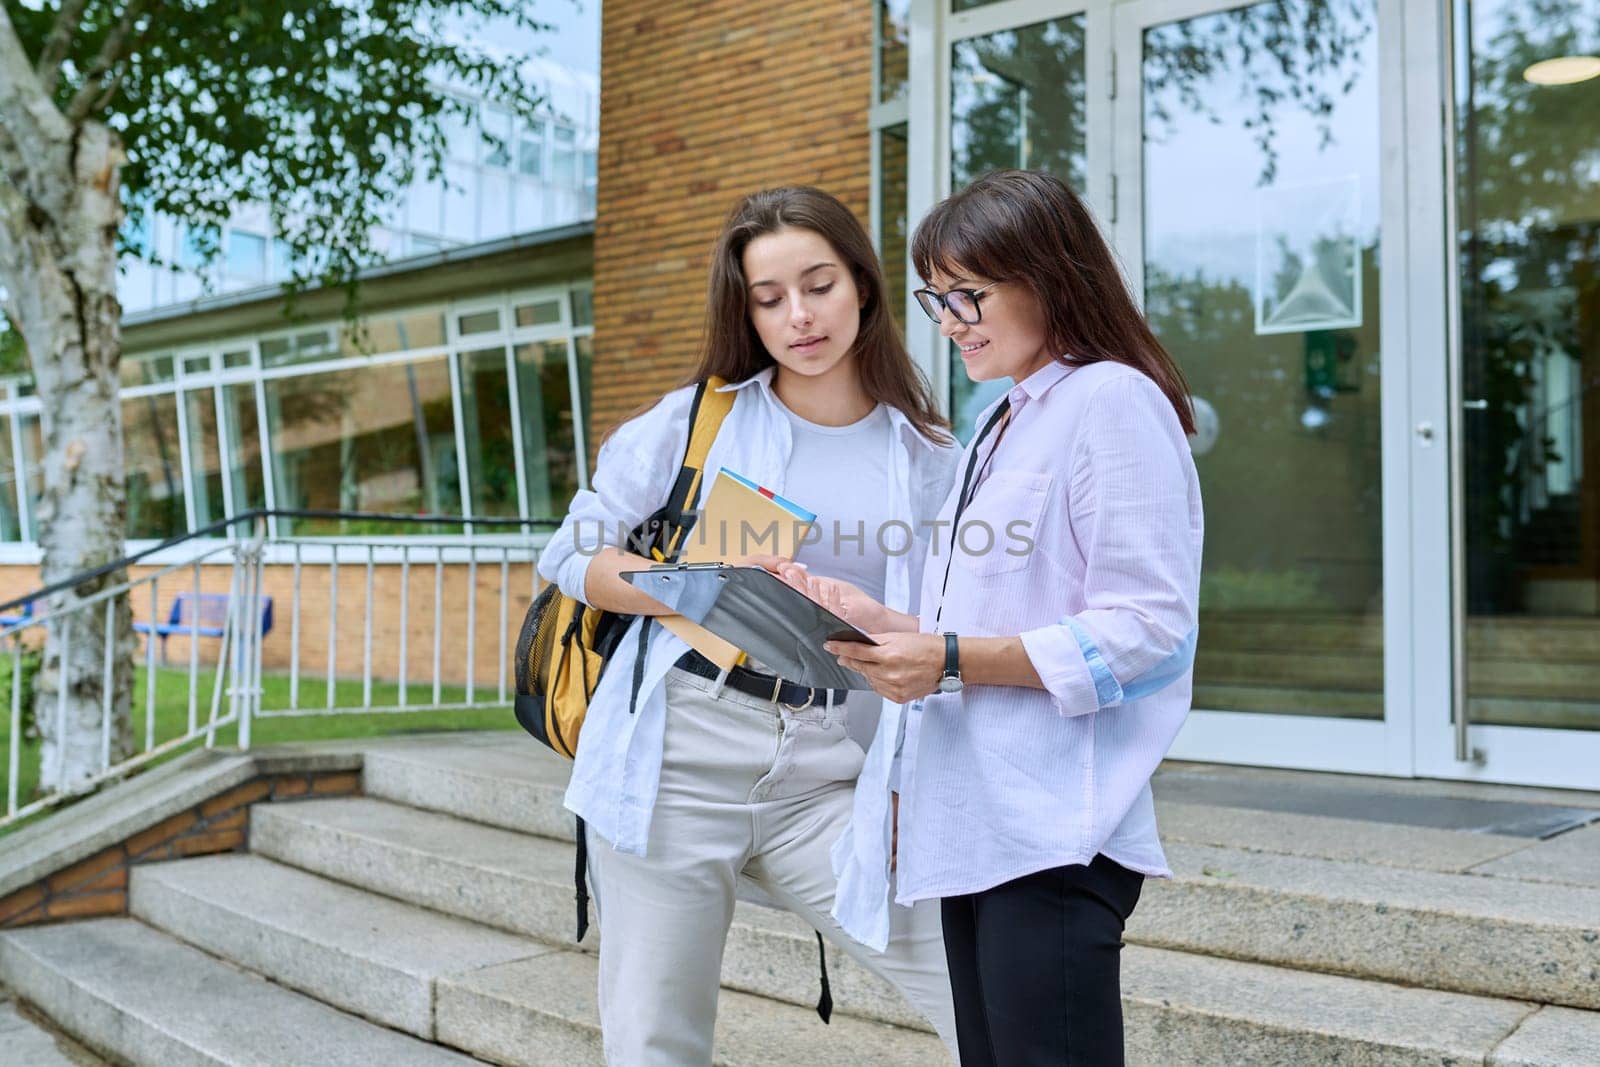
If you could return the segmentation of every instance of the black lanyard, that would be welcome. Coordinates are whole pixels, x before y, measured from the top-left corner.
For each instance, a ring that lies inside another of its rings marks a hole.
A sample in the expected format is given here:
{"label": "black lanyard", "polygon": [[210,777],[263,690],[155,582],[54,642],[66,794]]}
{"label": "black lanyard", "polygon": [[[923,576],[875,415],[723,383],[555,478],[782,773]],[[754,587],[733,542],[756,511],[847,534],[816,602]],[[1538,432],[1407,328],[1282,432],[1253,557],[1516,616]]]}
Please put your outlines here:
{"label": "black lanyard", "polygon": [[[956,549],[960,520],[976,489],[974,478],[981,445],[989,434],[1010,410],[1010,399],[1008,395],[997,407],[983,427],[974,443],[964,476],[956,510],[952,519],[950,546],[933,632],[937,633],[949,580],[951,563]],[[991,461],[1000,441],[998,436],[988,456]]]}

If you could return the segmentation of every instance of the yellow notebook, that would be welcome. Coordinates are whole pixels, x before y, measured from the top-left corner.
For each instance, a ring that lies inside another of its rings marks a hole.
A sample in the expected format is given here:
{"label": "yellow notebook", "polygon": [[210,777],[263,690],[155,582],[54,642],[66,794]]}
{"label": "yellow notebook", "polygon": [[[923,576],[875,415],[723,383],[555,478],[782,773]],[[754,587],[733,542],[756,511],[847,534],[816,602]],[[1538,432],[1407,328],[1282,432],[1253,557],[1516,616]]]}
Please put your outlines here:
{"label": "yellow notebook", "polygon": [[[717,475],[680,559],[687,563],[736,562],[749,555],[768,554],[793,559],[815,520],[815,515],[724,468]],[[679,614],[659,617],[660,623],[722,669],[731,669],[745,654],[733,645]]]}

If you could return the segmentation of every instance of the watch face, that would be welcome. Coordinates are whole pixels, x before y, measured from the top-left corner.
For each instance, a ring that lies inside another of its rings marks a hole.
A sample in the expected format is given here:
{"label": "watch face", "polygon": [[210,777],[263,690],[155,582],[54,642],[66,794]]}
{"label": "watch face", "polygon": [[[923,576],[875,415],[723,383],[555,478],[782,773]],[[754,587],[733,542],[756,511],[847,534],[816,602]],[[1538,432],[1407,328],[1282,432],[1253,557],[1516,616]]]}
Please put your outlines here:
{"label": "watch face", "polygon": [[952,693],[959,692],[964,688],[964,684],[961,678],[957,676],[943,676],[938,683],[938,690],[943,693]]}

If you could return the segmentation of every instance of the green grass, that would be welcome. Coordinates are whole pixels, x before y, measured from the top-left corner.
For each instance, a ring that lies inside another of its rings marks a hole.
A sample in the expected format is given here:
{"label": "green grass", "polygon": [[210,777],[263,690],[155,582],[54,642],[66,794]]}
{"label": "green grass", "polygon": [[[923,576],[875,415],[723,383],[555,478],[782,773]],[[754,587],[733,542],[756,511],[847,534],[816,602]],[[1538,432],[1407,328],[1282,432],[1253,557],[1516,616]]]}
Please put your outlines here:
{"label": "green grass", "polygon": [[[373,680],[371,704],[364,704],[361,680],[336,680],[334,702],[340,713],[254,719],[252,725],[251,748],[281,743],[388,736],[408,733],[516,728],[510,707],[361,714],[352,709],[398,703],[398,684]],[[159,744],[187,732],[189,679],[187,667],[157,667],[155,694],[155,743]],[[9,787],[11,659],[0,656],[0,803]],[[40,743],[36,740],[25,740],[19,755],[19,807],[33,800],[39,779]],[[136,751],[144,751],[146,736],[146,670],[137,665],[132,704],[132,722]],[[287,708],[290,696],[290,677],[286,674],[267,674],[262,677],[262,708]],[[323,709],[327,701],[325,678],[301,676],[299,690],[300,707],[315,710]],[[200,666],[196,720],[202,725],[208,720],[215,675],[214,666]],[[412,683],[407,686],[407,704],[432,703],[432,685]],[[237,745],[237,727],[231,725],[216,730],[216,747],[228,748]],[[440,703],[463,703],[467,697],[462,686],[442,686]],[[474,700],[493,699],[494,687],[478,688]],[[228,714],[228,698],[223,692],[218,717]],[[204,744],[203,739],[184,747],[181,751]]]}

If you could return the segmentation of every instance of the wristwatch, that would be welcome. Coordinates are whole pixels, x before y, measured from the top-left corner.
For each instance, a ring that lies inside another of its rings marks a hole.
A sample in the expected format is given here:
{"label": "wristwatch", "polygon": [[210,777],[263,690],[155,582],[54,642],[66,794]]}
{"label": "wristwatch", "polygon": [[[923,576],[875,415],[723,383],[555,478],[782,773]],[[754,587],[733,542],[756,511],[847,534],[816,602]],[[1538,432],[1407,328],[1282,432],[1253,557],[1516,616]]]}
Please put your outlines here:
{"label": "wristwatch", "polygon": [[954,693],[961,692],[965,686],[959,670],[959,651],[958,638],[955,633],[947,632],[944,635],[946,648],[944,672],[938,683],[938,691],[942,693]]}

